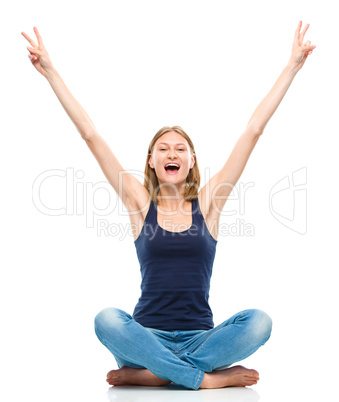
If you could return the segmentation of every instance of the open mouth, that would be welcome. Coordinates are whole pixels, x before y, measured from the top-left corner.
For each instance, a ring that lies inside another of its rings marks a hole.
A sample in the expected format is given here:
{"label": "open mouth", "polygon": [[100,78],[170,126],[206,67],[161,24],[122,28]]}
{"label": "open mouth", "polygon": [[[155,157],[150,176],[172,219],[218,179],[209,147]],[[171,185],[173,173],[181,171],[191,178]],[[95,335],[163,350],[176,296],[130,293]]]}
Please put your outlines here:
{"label": "open mouth", "polygon": [[171,174],[172,175],[177,174],[180,168],[180,165],[179,165],[175,163],[170,163],[166,165],[164,166],[166,167],[164,167],[167,174]]}

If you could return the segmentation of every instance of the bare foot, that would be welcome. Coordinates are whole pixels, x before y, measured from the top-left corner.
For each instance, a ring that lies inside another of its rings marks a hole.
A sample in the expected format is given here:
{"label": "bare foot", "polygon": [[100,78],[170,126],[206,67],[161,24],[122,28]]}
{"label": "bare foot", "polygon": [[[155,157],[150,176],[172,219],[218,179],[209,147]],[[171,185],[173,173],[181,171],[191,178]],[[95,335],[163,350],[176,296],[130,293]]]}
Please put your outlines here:
{"label": "bare foot", "polygon": [[236,387],[243,387],[252,385],[256,384],[259,379],[259,373],[255,370],[248,369],[242,366],[238,365],[224,370],[216,371],[209,373],[205,373],[203,380],[201,384],[200,388],[219,388],[235,386]]}
{"label": "bare foot", "polygon": [[158,386],[165,385],[171,383],[171,382],[160,378],[156,376],[151,372],[147,369],[138,369],[125,366],[122,368],[108,372],[106,381],[111,385],[117,386],[124,385],[137,385],[154,386]]}

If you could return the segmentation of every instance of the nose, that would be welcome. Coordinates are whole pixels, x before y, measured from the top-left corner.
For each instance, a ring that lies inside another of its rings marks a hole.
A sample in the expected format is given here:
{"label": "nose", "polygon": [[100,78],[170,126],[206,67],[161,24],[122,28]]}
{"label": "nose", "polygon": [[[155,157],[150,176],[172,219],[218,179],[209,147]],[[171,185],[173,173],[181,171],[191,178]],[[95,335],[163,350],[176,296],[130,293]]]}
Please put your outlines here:
{"label": "nose", "polygon": [[176,155],[170,154],[172,155],[168,155],[168,160],[173,161],[177,159]]}
{"label": "nose", "polygon": [[170,159],[177,158],[177,156],[175,152],[176,151],[169,151],[169,157]]}

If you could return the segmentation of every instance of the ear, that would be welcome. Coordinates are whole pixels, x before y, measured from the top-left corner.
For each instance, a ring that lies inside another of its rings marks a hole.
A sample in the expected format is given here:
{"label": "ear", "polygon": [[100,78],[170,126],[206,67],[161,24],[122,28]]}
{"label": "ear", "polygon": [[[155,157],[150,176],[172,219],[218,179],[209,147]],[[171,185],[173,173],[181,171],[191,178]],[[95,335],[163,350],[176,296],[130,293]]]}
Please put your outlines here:
{"label": "ear", "polygon": [[148,163],[151,168],[154,169],[154,163],[153,165],[152,155],[150,155]]}
{"label": "ear", "polygon": [[194,167],[195,163],[195,154],[193,154],[191,158],[190,170],[191,169]]}

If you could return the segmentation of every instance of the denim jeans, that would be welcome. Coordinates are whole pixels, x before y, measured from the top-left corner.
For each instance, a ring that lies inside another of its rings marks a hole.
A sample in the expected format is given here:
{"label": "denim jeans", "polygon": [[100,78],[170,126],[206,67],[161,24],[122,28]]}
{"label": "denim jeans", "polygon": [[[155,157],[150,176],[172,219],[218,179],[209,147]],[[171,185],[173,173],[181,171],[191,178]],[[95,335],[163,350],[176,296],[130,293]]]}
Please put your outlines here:
{"label": "denim jeans", "polygon": [[209,373],[213,371],[225,369],[234,363],[243,360],[252,354],[269,339],[272,327],[271,318],[263,311],[256,309],[252,309],[241,311],[214,328],[209,330],[180,330],[166,331],[145,327],[136,322],[128,313],[116,308],[106,308],[97,314],[95,318],[95,333],[103,345],[107,347],[114,356],[119,368],[126,366],[142,369],[146,368],[158,377],[194,390],[200,387],[205,372]]}

